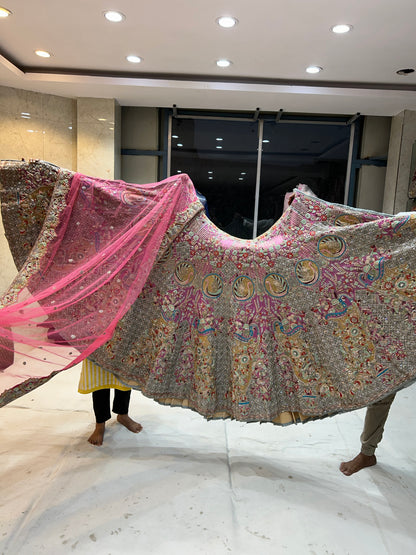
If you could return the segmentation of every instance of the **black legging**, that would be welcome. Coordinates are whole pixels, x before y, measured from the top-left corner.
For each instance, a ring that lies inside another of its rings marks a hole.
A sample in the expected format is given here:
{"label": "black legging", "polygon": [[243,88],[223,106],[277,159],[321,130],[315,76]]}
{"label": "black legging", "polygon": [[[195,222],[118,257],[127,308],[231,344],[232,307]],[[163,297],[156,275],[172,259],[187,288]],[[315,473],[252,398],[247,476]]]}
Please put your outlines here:
{"label": "black legging", "polygon": [[[93,401],[93,407],[97,424],[98,423],[103,423],[111,418],[110,405],[110,389],[100,389],[92,393]],[[113,412],[122,415],[128,414],[129,405],[131,390],[124,391],[116,389],[114,389]]]}

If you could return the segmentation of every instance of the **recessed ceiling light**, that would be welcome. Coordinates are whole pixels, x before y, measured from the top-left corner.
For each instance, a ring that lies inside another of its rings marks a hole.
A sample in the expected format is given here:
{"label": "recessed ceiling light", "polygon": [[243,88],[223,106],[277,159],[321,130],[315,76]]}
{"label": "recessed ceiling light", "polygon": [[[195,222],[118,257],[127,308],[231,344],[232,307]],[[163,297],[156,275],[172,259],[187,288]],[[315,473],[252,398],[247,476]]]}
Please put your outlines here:
{"label": "recessed ceiling light", "polygon": [[216,149],[222,149],[223,147],[219,145],[218,146],[217,144]]}
{"label": "recessed ceiling light", "polygon": [[246,172],[241,172],[241,175],[244,175],[242,176],[246,175]]}
{"label": "recessed ceiling light", "polygon": [[182,173],[182,171],[181,170],[177,170],[177,173]]}
{"label": "recessed ceiling light", "polygon": [[330,28],[330,29],[333,33],[340,34],[344,34],[350,32],[353,28],[353,26],[348,24],[337,24]]}
{"label": "recessed ceiling light", "polygon": [[309,66],[306,68],[306,72],[311,74],[315,74],[320,72],[324,69],[322,67],[318,66]]}
{"label": "recessed ceiling light", "polygon": [[240,177],[237,179],[242,180],[243,180],[243,177]]}
{"label": "recessed ceiling light", "polygon": [[140,63],[142,60],[142,58],[138,56],[134,55],[130,55],[126,56],[127,61],[131,62],[132,63]]}
{"label": "recessed ceiling light", "polygon": [[177,145],[175,146],[179,147],[183,147],[183,144],[181,143],[177,143]]}
{"label": "recessed ceiling light", "polygon": [[223,141],[223,138],[219,137],[218,138],[217,136],[216,141]]}
{"label": "recessed ceiling light", "polygon": [[180,137],[177,135],[172,135],[172,138],[176,139]]}
{"label": "recessed ceiling light", "polygon": [[0,7],[0,18],[6,18],[11,15],[12,15],[12,12],[6,8]]}
{"label": "recessed ceiling light", "polygon": [[270,140],[266,139],[262,139],[264,140],[261,142],[266,143],[270,143]]}
{"label": "recessed ceiling light", "polygon": [[401,69],[396,72],[399,75],[408,75],[416,71],[412,68],[404,68],[406,69]]}
{"label": "recessed ceiling light", "polygon": [[237,25],[238,21],[237,19],[231,16],[221,16],[216,20],[217,24],[223,28],[231,28]]}
{"label": "recessed ceiling light", "polygon": [[47,58],[51,57],[51,54],[49,52],[42,50],[36,50],[35,53],[37,55],[40,57]]}
{"label": "recessed ceiling light", "polygon": [[219,61],[218,59],[216,63],[218,67],[224,68],[228,67],[233,63],[229,60],[225,59],[220,59]]}
{"label": "recessed ceiling light", "polygon": [[213,171],[208,171],[208,174],[213,174]]}
{"label": "recessed ceiling light", "polygon": [[209,176],[208,179],[211,180],[214,178],[211,176]]}
{"label": "recessed ceiling light", "polygon": [[104,16],[108,21],[113,22],[120,22],[125,19],[125,15],[120,12],[114,11],[106,11],[105,13],[104,11]]}

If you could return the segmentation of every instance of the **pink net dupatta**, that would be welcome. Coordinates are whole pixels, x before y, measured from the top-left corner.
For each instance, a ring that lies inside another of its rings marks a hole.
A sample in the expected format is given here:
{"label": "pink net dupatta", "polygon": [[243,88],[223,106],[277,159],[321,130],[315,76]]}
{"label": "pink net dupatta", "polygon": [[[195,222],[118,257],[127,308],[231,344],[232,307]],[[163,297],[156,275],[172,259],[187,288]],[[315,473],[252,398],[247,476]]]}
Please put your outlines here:
{"label": "pink net dupatta", "polygon": [[[100,180],[60,170],[42,229],[34,246],[15,280],[1,299],[0,324],[0,406],[46,381],[56,373],[79,362],[111,338],[116,325],[137,298],[157,258],[167,247],[169,242],[193,215],[203,209],[197,198],[191,180],[185,175],[179,175],[158,183],[142,185],[134,185],[119,181]],[[11,180],[15,189],[12,194],[25,195],[25,166],[16,168],[20,175]],[[18,226],[21,215],[17,209],[16,216]],[[9,184],[1,180],[3,189]]]}

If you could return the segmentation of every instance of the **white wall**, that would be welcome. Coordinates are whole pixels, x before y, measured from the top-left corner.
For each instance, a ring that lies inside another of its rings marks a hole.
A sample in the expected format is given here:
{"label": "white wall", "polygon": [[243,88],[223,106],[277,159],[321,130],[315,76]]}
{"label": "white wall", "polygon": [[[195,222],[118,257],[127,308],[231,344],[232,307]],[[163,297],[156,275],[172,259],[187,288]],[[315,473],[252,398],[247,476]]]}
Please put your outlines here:
{"label": "white wall", "polygon": [[[157,108],[122,107],[121,132],[121,145],[123,149],[150,150],[158,150],[159,146],[159,117]],[[158,171],[158,164],[159,160],[157,156],[151,156],[121,155],[121,176],[123,180],[132,183],[151,183],[157,181]]]}
{"label": "white wall", "polygon": [[416,140],[416,111],[405,110],[392,118],[392,124],[389,149],[389,156],[386,177],[386,184],[384,194],[384,199],[383,210],[387,212],[395,213],[408,210],[411,206],[408,195],[410,181],[412,168],[412,159],[413,145]]}
{"label": "white wall", "polygon": [[[0,159],[41,159],[55,164],[61,167],[90,175],[109,179],[118,178],[120,174],[120,108],[114,99],[74,99],[38,93],[0,86]],[[0,215],[0,294],[8,287],[17,272],[9,249]]]}
{"label": "white wall", "polygon": [[[362,165],[358,173],[356,188],[356,206],[360,208],[382,211],[385,185],[386,171],[386,167]],[[361,159],[367,159],[377,157],[387,157],[388,155],[391,124],[391,117],[365,117],[364,121],[361,144],[359,155]]]}

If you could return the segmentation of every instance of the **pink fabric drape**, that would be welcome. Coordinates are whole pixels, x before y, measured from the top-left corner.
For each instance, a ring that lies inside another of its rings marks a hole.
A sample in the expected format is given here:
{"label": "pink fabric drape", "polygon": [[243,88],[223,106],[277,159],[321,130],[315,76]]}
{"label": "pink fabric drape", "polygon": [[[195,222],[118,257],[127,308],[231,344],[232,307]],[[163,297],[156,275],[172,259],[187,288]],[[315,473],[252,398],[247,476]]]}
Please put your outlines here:
{"label": "pink fabric drape", "polygon": [[159,183],[138,186],[119,181],[102,180],[62,171],[59,176],[42,230],[32,251],[19,274],[3,297],[0,313],[0,359],[6,367],[1,370],[0,393],[33,378],[47,377],[82,360],[110,338],[117,323],[137,298],[157,257],[167,230],[193,203],[197,204],[196,212],[202,209],[190,180],[186,175],[175,176]]}

